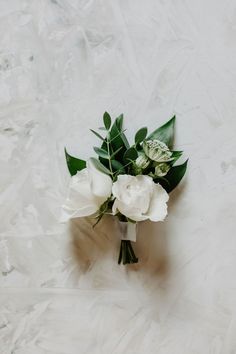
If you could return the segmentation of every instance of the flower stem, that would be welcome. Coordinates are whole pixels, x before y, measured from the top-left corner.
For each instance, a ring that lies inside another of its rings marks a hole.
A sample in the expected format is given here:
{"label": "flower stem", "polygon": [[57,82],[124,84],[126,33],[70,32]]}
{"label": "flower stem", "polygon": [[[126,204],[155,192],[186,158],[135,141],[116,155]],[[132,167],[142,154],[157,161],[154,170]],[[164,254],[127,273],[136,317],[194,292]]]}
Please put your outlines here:
{"label": "flower stem", "polygon": [[118,264],[121,264],[121,261],[124,265],[127,264],[138,263],[138,258],[136,257],[130,240],[121,240],[120,251],[119,253]]}

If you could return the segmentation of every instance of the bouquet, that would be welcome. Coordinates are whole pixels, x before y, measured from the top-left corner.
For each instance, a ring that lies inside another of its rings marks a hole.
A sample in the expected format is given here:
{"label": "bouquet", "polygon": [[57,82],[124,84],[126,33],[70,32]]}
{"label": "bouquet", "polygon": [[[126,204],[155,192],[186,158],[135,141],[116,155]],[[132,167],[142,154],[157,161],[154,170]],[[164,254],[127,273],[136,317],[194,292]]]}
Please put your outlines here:
{"label": "bouquet", "polygon": [[175,165],[183,152],[173,150],[173,144],[175,120],[175,116],[149,135],[147,127],[143,127],[136,132],[134,139],[130,144],[127,139],[123,127],[123,114],[116,118],[113,123],[109,114],[105,112],[103,116],[103,126],[97,131],[90,129],[101,142],[100,147],[93,147],[97,156],[90,158],[86,161],[72,156],[65,150],[67,166],[72,177],[67,198],[63,207],[63,220],[65,221],[71,218],[90,216],[95,218],[94,228],[102,218],[106,214],[115,216],[121,235],[121,242],[118,263],[129,264],[138,262],[131,243],[136,240],[136,227],[138,222],[149,219],[154,222],[163,221],[167,215],[167,202],[169,198],[169,194],[179,183],[185,174],[187,166],[187,159],[183,164]]}

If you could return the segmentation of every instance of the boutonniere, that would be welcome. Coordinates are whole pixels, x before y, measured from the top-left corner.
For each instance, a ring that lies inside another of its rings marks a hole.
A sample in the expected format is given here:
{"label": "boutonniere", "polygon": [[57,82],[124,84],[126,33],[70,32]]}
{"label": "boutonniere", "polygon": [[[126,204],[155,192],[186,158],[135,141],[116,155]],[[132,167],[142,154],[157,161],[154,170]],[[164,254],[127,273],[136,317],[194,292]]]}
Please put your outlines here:
{"label": "boutonniere", "polygon": [[147,127],[143,127],[136,132],[134,139],[130,144],[127,139],[123,127],[123,114],[116,118],[113,123],[109,114],[105,112],[103,116],[103,122],[104,126],[99,128],[99,132],[91,129],[101,143],[98,147],[93,147],[97,157],[92,157],[87,161],[71,156],[65,149],[66,161],[71,177],[68,195],[63,208],[63,221],[73,218],[89,216],[95,218],[94,228],[102,218],[106,214],[116,217],[116,224],[121,236],[121,242],[118,263],[128,264],[138,262],[131,243],[136,241],[136,231],[137,223],[148,219],[154,222],[163,221],[167,215],[167,204],[170,192],[179,184],[187,169],[187,160],[181,164],[175,164],[182,155],[183,151],[173,150],[175,116],[149,135]]}

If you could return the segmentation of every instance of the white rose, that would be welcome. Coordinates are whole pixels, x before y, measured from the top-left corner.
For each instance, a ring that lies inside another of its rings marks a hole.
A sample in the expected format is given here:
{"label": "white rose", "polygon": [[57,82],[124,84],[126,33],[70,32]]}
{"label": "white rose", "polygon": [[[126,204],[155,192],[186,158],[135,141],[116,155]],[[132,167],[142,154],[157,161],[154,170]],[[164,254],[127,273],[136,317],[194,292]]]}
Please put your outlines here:
{"label": "white rose", "polygon": [[167,203],[169,196],[163,187],[159,184],[154,183],[151,177],[144,175],[133,176],[129,175],[119,175],[117,181],[113,184],[112,191],[115,198],[116,198],[113,205],[113,215],[118,212],[135,221],[140,221],[148,219],[155,221],[163,221],[167,214]]}
{"label": "white rose", "polygon": [[87,162],[87,166],[84,170],[78,171],[76,175],[72,176],[70,185],[69,190],[68,196],[65,203],[62,207],[62,212],[61,221],[64,222],[71,218],[82,217],[91,215],[97,212],[102,204],[111,196],[112,184],[111,178],[107,175],[97,170],[92,160],[90,158]]}
{"label": "white rose", "polygon": [[172,152],[171,152],[166,144],[156,139],[152,140],[150,140],[144,141],[143,146],[144,151],[147,156],[152,160],[156,161],[157,162],[163,162],[170,161],[172,160],[171,155],[172,157]]}

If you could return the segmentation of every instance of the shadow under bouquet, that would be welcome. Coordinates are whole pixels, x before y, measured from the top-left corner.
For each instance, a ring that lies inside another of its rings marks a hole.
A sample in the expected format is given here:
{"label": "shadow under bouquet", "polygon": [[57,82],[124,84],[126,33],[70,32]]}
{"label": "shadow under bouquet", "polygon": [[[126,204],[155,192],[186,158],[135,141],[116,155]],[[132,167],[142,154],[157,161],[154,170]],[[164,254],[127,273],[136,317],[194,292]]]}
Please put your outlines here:
{"label": "shadow under bouquet", "polygon": [[179,165],[175,165],[176,161],[180,158],[183,152],[173,150],[175,116],[163,125],[148,135],[148,128],[144,127],[138,130],[131,145],[126,138],[123,126],[123,114],[116,118],[113,123],[109,114],[105,112],[103,116],[103,122],[104,126],[99,128],[99,132],[91,130],[101,142],[101,147],[93,147],[97,157],[92,157],[87,161],[72,156],[65,150],[67,165],[72,177],[67,198],[63,207],[62,222],[72,218],[90,216],[95,218],[94,228],[106,213],[116,217],[116,225],[120,235],[121,242],[118,263],[129,264],[138,262],[131,243],[136,241],[136,229],[137,223],[148,219],[155,222],[163,221],[167,214],[167,202],[169,198],[169,194],[179,183],[185,174],[187,166],[187,161]]}

